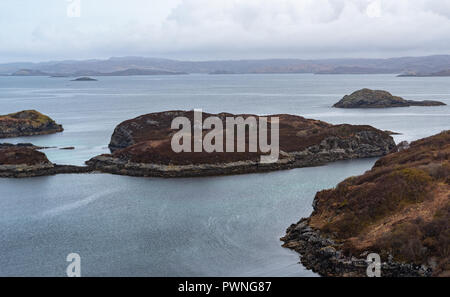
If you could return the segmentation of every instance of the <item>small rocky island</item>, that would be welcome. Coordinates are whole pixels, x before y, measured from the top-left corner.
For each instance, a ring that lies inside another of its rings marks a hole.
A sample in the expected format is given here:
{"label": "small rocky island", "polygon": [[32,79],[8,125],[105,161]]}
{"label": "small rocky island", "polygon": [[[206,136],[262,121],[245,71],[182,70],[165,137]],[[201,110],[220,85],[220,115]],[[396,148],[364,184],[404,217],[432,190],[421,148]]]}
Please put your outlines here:
{"label": "small rocky island", "polygon": [[26,136],[40,135],[49,134],[55,133],[63,131],[63,127],[57,123],[49,117],[34,110],[27,110],[23,111],[6,115],[0,116],[0,138],[6,138]]}
{"label": "small rocky island", "polygon": [[79,82],[92,81],[96,81],[98,80],[93,78],[87,77],[79,77],[81,78],[77,78],[70,81],[74,81]]}
{"label": "small rocky island", "polygon": [[50,162],[44,153],[37,150],[40,148],[31,144],[12,144],[4,143],[0,145],[0,177],[20,178],[27,177],[43,176],[64,173],[84,173],[92,171],[90,167],[83,167],[67,165],[57,165]]}
{"label": "small rocky island", "polygon": [[365,88],[360,90],[356,91],[350,95],[344,96],[340,101],[333,105],[333,107],[340,108],[379,108],[398,107],[421,106],[439,106],[446,105],[445,103],[437,101],[432,101],[428,100],[422,101],[406,100],[398,96],[394,96],[390,93],[386,91],[380,90],[373,90]]}
{"label": "small rocky island", "polygon": [[[177,117],[186,117],[193,122],[194,111],[168,111],[156,113],[146,114],[119,124],[115,129],[109,145],[112,154],[96,156],[85,163],[99,171],[117,174],[139,176],[179,177],[236,174],[258,172],[320,165],[330,162],[339,160],[382,156],[395,149],[395,144],[391,136],[387,133],[369,126],[344,125],[332,125],[324,122],[286,114],[272,115],[268,116],[270,129],[270,117],[279,117],[279,136],[280,156],[277,162],[264,164],[260,162],[261,152],[239,152],[229,153],[211,152],[190,152],[174,153],[171,147],[171,138],[177,131],[171,129],[172,120]],[[217,116],[223,123],[227,117],[241,116],[245,118],[252,116],[259,119],[257,115],[234,115],[226,113],[214,114],[203,113],[204,117]],[[204,130],[203,137],[210,131]],[[248,136],[246,145],[248,149]]]}
{"label": "small rocky island", "polygon": [[378,253],[381,257],[381,276],[450,276],[450,130],[437,135],[416,141],[408,145],[403,144],[399,152],[389,154],[377,161],[373,168],[362,175],[346,179],[335,188],[318,192],[315,197],[313,204],[314,211],[309,218],[302,219],[288,228],[286,236],[282,238],[285,247],[301,253],[301,262],[308,268],[324,276],[366,276],[367,258],[368,253]]}

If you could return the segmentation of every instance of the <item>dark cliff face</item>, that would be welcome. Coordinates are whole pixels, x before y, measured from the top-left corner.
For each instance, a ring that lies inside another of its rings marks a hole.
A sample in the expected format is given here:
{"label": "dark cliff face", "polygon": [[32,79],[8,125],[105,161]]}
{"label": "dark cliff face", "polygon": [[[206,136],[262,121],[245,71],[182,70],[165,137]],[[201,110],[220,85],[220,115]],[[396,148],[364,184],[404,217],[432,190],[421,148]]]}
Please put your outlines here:
{"label": "dark cliff face", "polygon": [[[399,263],[407,263],[417,265],[426,265],[434,275],[449,275],[450,265],[450,130],[437,135],[414,142],[407,148],[399,152],[390,154],[380,159],[371,170],[360,176],[348,178],[333,189],[318,192],[314,200],[314,211],[308,219],[288,229],[287,235],[284,239],[287,247],[297,249],[304,254],[315,254],[314,258],[319,258],[308,245],[308,236],[301,235],[310,227],[311,236],[321,236],[324,243],[328,239],[332,241],[328,246],[341,251],[344,255],[357,257],[367,252],[378,252],[386,262],[390,256]],[[326,275],[336,273],[331,262],[325,259],[328,264],[322,264]],[[334,254],[332,263],[336,264],[336,254]]]}
{"label": "dark cliff face", "polygon": [[398,107],[421,106],[436,106],[445,105],[444,103],[437,101],[428,101],[430,100],[420,101],[406,100],[398,96],[394,96],[390,93],[386,91],[378,90],[363,89],[354,92],[350,95],[344,96],[340,101],[333,105],[333,107],[340,108],[379,108]]}
{"label": "dark cliff face", "polygon": [[62,132],[63,130],[62,126],[58,124],[53,120],[47,116],[40,113],[34,110],[27,110],[11,114],[0,116],[0,138],[16,137],[37,135],[57,133],[58,132]]}
{"label": "dark cliff face", "polygon": [[[246,152],[237,153],[223,152],[191,152],[175,153],[171,147],[171,138],[177,131],[170,128],[173,119],[180,116],[187,117],[193,123],[194,111],[169,111],[144,115],[124,122],[117,126],[111,138],[110,147],[112,154],[100,156],[92,159],[87,163],[101,170],[106,170],[113,173],[127,174],[140,175],[172,176],[168,171],[177,169],[176,176],[201,175],[206,172],[205,168],[189,169],[185,166],[196,165],[213,165],[217,167],[227,164],[239,162],[245,162],[245,164],[237,165],[231,169],[210,170],[209,175],[218,174],[234,174],[320,165],[328,162],[345,159],[382,156],[395,148],[395,144],[391,136],[384,132],[369,126],[333,125],[324,122],[287,114],[271,115],[267,116],[269,122],[268,135],[270,135],[270,117],[279,117],[279,134],[280,162],[268,167],[261,167],[259,161],[262,152],[248,152],[248,135],[246,135]],[[203,113],[203,119],[210,116],[215,116],[221,119],[225,130],[226,117],[235,117],[240,116],[244,118],[253,116],[258,120],[258,116],[249,114],[235,115],[225,113],[217,114]],[[142,164],[152,164],[172,166],[182,166],[161,169],[155,174],[149,169],[142,168]],[[210,131],[204,130],[203,136]],[[224,130],[224,147],[226,132]]]}

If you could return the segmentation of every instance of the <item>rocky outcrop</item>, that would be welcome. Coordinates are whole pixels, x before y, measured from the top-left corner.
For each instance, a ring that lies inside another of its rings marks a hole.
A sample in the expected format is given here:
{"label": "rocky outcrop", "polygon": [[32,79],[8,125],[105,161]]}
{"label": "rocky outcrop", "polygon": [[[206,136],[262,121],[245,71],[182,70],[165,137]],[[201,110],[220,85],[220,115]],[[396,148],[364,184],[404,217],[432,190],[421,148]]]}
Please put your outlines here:
{"label": "rocky outcrop", "polygon": [[84,81],[96,81],[98,80],[93,78],[87,77],[79,77],[81,78],[77,78],[70,81],[75,81],[79,82]]}
{"label": "rocky outcrop", "polygon": [[[369,126],[333,125],[323,122],[286,114],[272,115],[267,117],[278,117],[280,122],[279,129],[280,158],[276,163],[264,164],[260,162],[261,152],[224,153],[190,152],[174,153],[171,147],[171,138],[177,131],[170,128],[173,119],[180,116],[186,117],[193,122],[193,111],[168,111],[144,115],[124,122],[117,126],[111,138],[110,147],[112,154],[99,156],[87,161],[88,165],[100,171],[124,175],[176,177],[215,175],[250,173],[319,165],[338,160],[383,156],[395,148],[395,144],[391,136],[384,132]],[[203,117],[216,116],[225,122],[226,118],[240,116],[244,118],[251,116],[258,117],[254,115],[211,114],[203,113]],[[248,136],[246,145],[248,149]]]}
{"label": "rocky outcrop", "polygon": [[31,143],[20,143],[16,144],[6,143],[0,143],[0,149],[11,148],[16,147],[21,148],[19,147],[25,148],[36,149],[34,150],[45,149],[49,147],[44,147],[36,146]]}
{"label": "rocky outcrop", "polygon": [[0,138],[4,138],[39,135],[56,133],[58,132],[62,132],[63,130],[62,126],[58,124],[53,120],[49,117],[38,112],[34,110],[27,110],[11,114],[0,116]]}
{"label": "rocky outcrop", "polygon": [[397,144],[397,151],[402,151],[409,148],[409,142],[405,141],[403,141]]}
{"label": "rocky outcrop", "polygon": [[0,177],[12,177],[16,178],[41,176],[65,173],[84,173],[92,171],[92,169],[88,167],[84,167],[65,165],[59,165],[51,163],[47,158],[45,154],[36,150],[39,148],[31,144],[21,144],[17,145],[9,144],[0,144]]}
{"label": "rocky outcrop", "polygon": [[[307,219],[303,219],[296,224],[291,225],[287,230],[287,235],[280,239],[284,241],[283,247],[292,249],[301,254],[301,262],[306,268],[323,276],[334,277],[362,277],[367,276],[367,269],[370,262],[366,259],[370,252],[366,251],[356,256],[345,255],[342,250],[342,244],[326,236],[321,234],[320,230],[311,228]],[[387,261],[382,262],[380,266],[382,277],[411,277],[432,276],[432,270],[426,266],[416,265],[409,263],[394,262],[392,257],[388,257]]]}
{"label": "rocky outcrop", "polygon": [[390,93],[386,91],[378,90],[363,89],[355,92],[350,95],[344,96],[340,101],[333,105],[333,107],[340,108],[379,108],[398,107],[421,106],[437,106],[446,105],[445,103],[437,101],[428,101],[430,100],[420,101],[406,100],[398,96],[394,96]]}
{"label": "rocky outcrop", "polygon": [[372,169],[360,176],[348,178],[339,184],[336,188],[322,191],[317,193],[313,203],[314,210],[310,217],[290,226],[282,239],[285,247],[293,249],[301,254],[301,261],[306,267],[326,276],[365,276],[367,267],[366,258],[369,253],[378,253],[382,259],[381,276],[450,276],[450,257],[448,250],[450,243],[450,130],[437,135],[417,141],[403,147],[401,151],[390,154],[378,160]]}

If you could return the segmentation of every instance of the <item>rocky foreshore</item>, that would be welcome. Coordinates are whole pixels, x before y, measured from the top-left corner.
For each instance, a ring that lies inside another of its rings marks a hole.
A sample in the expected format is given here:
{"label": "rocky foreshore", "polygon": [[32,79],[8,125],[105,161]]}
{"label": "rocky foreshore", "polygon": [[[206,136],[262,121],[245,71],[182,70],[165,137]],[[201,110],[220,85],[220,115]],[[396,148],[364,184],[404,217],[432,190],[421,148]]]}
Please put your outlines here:
{"label": "rocky foreshore", "polygon": [[96,170],[107,173],[123,175],[146,177],[197,177],[223,175],[232,175],[250,173],[258,173],[293,168],[295,168],[295,160],[292,158],[284,158],[275,163],[263,164],[256,161],[242,161],[225,163],[213,164],[170,165],[158,164],[153,164],[139,163],[123,160],[106,155],[102,155],[93,158],[85,163],[94,170]]}
{"label": "rocky foreshore", "polygon": [[438,101],[425,100],[423,101],[406,100],[398,96],[394,96],[390,93],[386,91],[380,90],[373,90],[365,88],[354,92],[352,94],[344,96],[340,101],[333,105],[333,107],[340,108],[380,108],[399,107],[422,106],[439,106],[446,105],[445,103]]}
{"label": "rocky foreshore", "polygon": [[27,136],[50,134],[64,131],[62,125],[57,124],[54,120],[49,117],[34,110],[27,110],[19,112],[0,116],[0,138],[7,138]]}
{"label": "rocky foreshore", "polygon": [[[283,247],[291,249],[301,254],[300,260],[305,267],[322,276],[343,277],[363,277],[367,276],[367,268],[370,263],[367,259],[368,251],[364,252],[357,256],[345,256],[341,249],[343,244],[336,243],[334,240],[322,234],[319,230],[311,228],[308,223],[308,219],[301,219],[297,224],[291,225],[287,230],[287,234],[280,239],[284,242]],[[424,265],[418,265],[401,263],[393,261],[392,257],[389,257],[387,261],[381,263],[381,276],[386,277],[423,277],[432,275],[432,270]]]}
{"label": "rocky foreshore", "polygon": [[324,276],[365,276],[367,267],[366,257],[370,253],[378,253],[382,261],[381,276],[450,276],[450,257],[448,253],[450,240],[450,131],[445,131],[437,135],[399,146],[398,152],[392,153],[378,160],[371,170],[360,176],[351,177],[338,184],[335,188],[318,192],[315,197],[311,216],[291,225],[282,239],[284,246],[301,253],[301,262],[308,268]]}
{"label": "rocky foreshore", "polygon": [[31,177],[46,176],[60,174],[68,174],[85,173],[89,173],[94,171],[91,167],[85,166],[63,165],[54,164],[48,165],[31,165],[31,166],[19,164],[20,165],[0,165],[0,177],[7,178],[22,178]]}
{"label": "rocky foreshore", "polygon": [[[126,121],[117,126],[111,138],[110,147],[112,153],[95,157],[85,163],[99,171],[117,174],[137,176],[186,177],[251,173],[322,165],[326,163],[341,160],[383,156],[396,148],[395,143],[388,133],[369,126],[339,125],[333,125],[320,121],[307,119],[292,115],[272,115],[267,117],[278,117],[280,122],[280,156],[277,162],[265,164],[259,161],[260,153],[225,153],[187,152],[175,153],[171,148],[171,138],[176,131],[171,129],[171,123],[174,118],[182,116],[193,119],[193,111],[168,111],[159,113],[147,114],[131,120]],[[223,120],[234,115],[224,113],[220,114],[203,114],[207,116],[216,116]],[[252,116],[259,116],[247,115],[236,115],[245,118]]]}

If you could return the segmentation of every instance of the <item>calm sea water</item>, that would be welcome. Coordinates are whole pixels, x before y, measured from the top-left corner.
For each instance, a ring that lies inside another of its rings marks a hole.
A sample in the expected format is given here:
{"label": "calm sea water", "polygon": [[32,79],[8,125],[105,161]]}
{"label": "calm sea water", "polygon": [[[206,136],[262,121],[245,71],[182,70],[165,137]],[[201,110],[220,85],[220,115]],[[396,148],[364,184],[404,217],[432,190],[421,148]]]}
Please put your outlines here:
{"label": "calm sea water", "polygon": [[[375,158],[334,163],[326,166],[260,174],[220,177],[181,179],[138,178],[100,174],[64,175],[24,179],[0,179],[0,275],[40,275],[65,276],[66,255],[76,251],[81,257],[83,276],[121,275],[156,276],[308,276],[315,275],[298,264],[298,255],[281,247],[279,239],[289,225],[312,211],[311,204],[316,191],[333,186],[346,177],[362,173],[373,165]],[[11,142],[31,142],[41,146],[76,147],[73,151],[50,149],[44,151],[53,162],[64,164],[81,164],[92,156],[106,152],[113,128],[122,121],[146,113],[174,109],[200,108],[207,112],[253,113],[258,114],[289,113],[336,123],[365,124],[402,133],[395,137],[396,141],[419,139],[450,128],[450,107],[417,107],[374,110],[345,110],[329,108],[344,95],[364,87],[387,90],[406,99],[423,100],[440,100],[450,104],[450,78],[398,78],[393,75],[280,75],[204,75],[168,76],[101,77],[98,82],[72,82],[65,78],[29,77],[0,77],[0,115],[25,109],[36,109],[51,116],[65,127],[65,131],[59,134],[3,140]]]}

